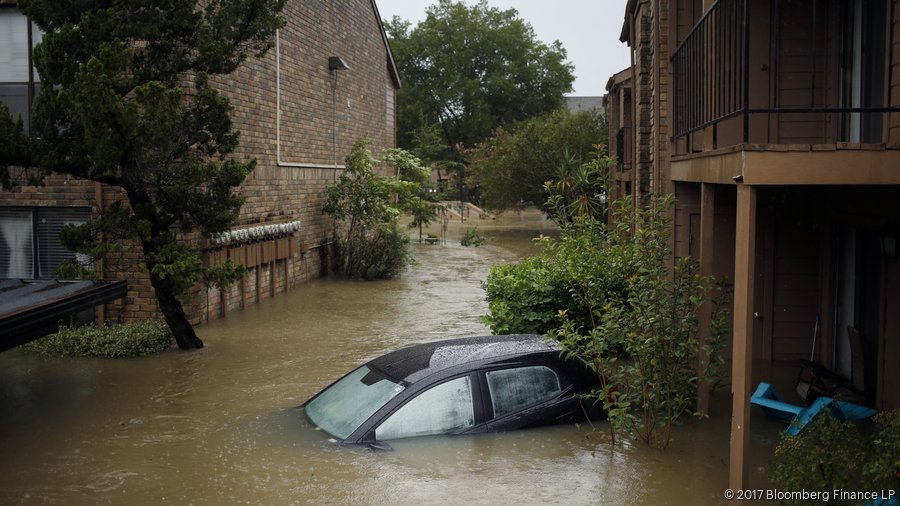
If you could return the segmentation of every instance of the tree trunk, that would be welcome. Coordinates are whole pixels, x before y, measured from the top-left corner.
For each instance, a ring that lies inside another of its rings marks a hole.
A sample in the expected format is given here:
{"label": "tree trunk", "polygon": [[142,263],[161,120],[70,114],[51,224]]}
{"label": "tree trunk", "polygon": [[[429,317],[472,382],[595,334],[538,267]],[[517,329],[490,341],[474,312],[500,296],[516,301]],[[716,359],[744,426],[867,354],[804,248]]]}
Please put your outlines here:
{"label": "tree trunk", "polygon": [[184,311],[181,303],[173,293],[171,289],[165,281],[152,274],[151,269],[150,280],[156,292],[157,299],[160,309],[163,314],[167,324],[173,334],[180,349],[198,349],[204,346],[203,342],[197,336]]}

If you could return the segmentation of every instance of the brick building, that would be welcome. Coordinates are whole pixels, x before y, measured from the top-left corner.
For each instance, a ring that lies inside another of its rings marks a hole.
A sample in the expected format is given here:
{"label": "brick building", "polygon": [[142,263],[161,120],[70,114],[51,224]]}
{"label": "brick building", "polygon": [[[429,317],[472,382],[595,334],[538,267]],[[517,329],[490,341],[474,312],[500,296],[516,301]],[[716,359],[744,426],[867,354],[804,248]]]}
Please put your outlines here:
{"label": "brick building", "polygon": [[[230,258],[249,267],[248,276],[224,290],[197,288],[187,309],[194,323],[217,317],[283,291],[310,278],[319,276],[330,236],[329,222],[322,213],[325,187],[337,179],[346,154],[356,139],[367,136],[376,152],[395,145],[394,102],[400,83],[375,0],[349,0],[338,2],[289,0],[283,12],[287,25],[278,32],[276,46],[261,58],[248,60],[232,75],[210,78],[214,85],[231,99],[233,126],[241,132],[241,146],[233,156],[239,159],[257,158],[257,166],[238,191],[247,200],[231,234],[209,246],[208,261]],[[72,255],[59,245],[58,232],[65,224],[83,222],[123,196],[115,188],[52,174],[42,186],[24,186],[0,194],[0,278],[50,278],[56,265]],[[39,83],[31,63],[32,49],[42,35],[9,0],[0,0],[0,99],[28,125],[30,105]],[[128,279],[128,296],[124,301],[101,308],[99,318],[121,320],[149,317],[158,313],[153,289],[137,265],[127,270],[122,266],[137,260],[138,250],[126,251],[120,259],[97,266],[103,279]]]}
{"label": "brick building", "polygon": [[[674,193],[678,199],[673,217],[674,255],[699,257],[702,273],[730,280],[734,284],[732,332],[726,352],[731,358],[732,423],[730,457],[730,488],[749,488],[746,454],[750,444],[750,393],[760,380],[774,383],[798,405],[804,400],[792,393],[800,358],[813,359],[850,381],[863,403],[880,409],[900,408],[900,374],[891,365],[900,360],[900,268],[896,250],[900,208],[900,54],[895,49],[900,41],[900,0],[799,1],[792,0],[628,0],[621,38],[631,48],[633,66],[609,79],[607,101],[611,151],[619,155],[613,196],[643,202],[654,193]],[[779,369],[792,372],[780,380]],[[701,408],[709,401],[702,393]]]}

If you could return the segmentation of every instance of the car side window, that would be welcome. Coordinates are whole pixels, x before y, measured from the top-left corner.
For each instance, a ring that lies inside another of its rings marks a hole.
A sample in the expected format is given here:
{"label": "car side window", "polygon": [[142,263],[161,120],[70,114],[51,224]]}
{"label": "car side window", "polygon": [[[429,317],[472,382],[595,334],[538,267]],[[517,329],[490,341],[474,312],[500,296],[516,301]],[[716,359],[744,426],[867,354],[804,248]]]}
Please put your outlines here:
{"label": "car side window", "polygon": [[499,417],[538,402],[561,392],[560,380],[556,372],[548,367],[544,366],[528,366],[523,367],[491,371],[487,372],[486,376],[494,411],[494,416]]}
{"label": "car side window", "polygon": [[375,435],[378,440],[391,439],[447,433],[474,426],[474,414],[471,381],[467,375],[443,383],[423,392],[396,411],[376,429]]}

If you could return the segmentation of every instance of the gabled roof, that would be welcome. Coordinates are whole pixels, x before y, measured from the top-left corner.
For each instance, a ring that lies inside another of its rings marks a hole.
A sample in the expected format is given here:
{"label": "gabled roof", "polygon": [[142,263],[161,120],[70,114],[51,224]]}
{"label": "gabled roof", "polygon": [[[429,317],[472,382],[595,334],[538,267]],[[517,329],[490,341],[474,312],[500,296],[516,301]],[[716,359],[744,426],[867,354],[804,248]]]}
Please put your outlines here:
{"label": "gabled roof", "polygon": [[375,0],[371,0],[371,4],[381,32],[387,55],[387,66],[396,88],[401,88],[401,83],[400,78],[394,58],[382,19]]}

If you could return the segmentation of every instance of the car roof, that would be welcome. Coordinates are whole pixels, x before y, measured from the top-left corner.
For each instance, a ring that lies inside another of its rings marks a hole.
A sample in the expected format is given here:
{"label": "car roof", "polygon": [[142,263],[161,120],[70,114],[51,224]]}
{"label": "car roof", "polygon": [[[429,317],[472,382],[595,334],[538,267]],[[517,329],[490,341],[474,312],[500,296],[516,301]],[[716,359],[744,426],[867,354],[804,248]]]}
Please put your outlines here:
{"label": "car roof", "polygon": [[425,343],[390,352],[369,362],[370,366],[395,379],[409,383],[413,383],[436,372],[465,364],[494,359],[510,358],[538,353],[560,352],[559,346],[546,340],[542,335],[516,334],[470,337]]}

